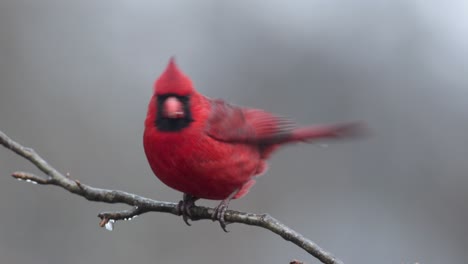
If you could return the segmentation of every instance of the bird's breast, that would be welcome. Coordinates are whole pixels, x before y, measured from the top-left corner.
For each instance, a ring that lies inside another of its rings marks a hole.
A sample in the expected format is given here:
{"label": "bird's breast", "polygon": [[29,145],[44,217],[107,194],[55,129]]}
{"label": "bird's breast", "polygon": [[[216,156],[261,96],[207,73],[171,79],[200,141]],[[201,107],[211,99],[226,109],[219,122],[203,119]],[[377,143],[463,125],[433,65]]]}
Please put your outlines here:
{"label": "bird's breast", "polygon": [[145,151],[152,170],[161,181],[170,187],[179,191],[193,195],[200,198],[220,200],[230,195],[233,191],[249,181],[262,164],[258,148],[244,144],[233,144],[217,141],[208,136],[201,131],[186,131],[186,133],[150,133],[145,130],[144,141]]}

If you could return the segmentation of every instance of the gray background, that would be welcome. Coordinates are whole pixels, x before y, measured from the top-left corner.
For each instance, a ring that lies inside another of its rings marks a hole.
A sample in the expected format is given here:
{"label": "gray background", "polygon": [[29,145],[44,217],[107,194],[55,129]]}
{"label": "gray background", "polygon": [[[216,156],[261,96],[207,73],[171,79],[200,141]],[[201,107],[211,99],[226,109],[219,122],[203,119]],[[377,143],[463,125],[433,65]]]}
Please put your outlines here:
{"label": "gray background", "polygon": [[[161,184],[149,170],[142,146],[143,121],[154,81],[164,68],[170,55],[176,55],[179,65],[193,80],[199,91],[211,97],[221,97],[238,104],[255,106],[295,118],[299,123],[312,123],[363,120],[372,128],[373,135],[365,140],[332,143],[326,149],[316,145],[299,145],[285,148],[272,158],[270,171],[262,177],[249,195],[232,203],[231,209],[269,213],[310,238],[348,263],[468,263],[467,193],[468,185],[467,95],[468,41],[467,1],[265,1],[257,0],[225,1],[48,1],[2,0],[0,6],[0,129],[23,144],[34,148],[62,172],[93,186],[125,190],[156,199],[178,202],[181,194]],[[293,258],[318,263],[300,249],[264,229],[232,224],[228,235],[222,232],[217,223],[202,220],[187,228],[180,219],[170,215],[151,213],[130,222],[118,222],[113,233],[98,227],[97,213],[103,210],[122,209],[126,206],[92,203],[56,187],[34,185],[15,181],[8,175],[15,170],[38,171],[28,163],[2,147],[0,151],[0,263],[286,263]],[[201,201],[211,207],[215,202]]]}

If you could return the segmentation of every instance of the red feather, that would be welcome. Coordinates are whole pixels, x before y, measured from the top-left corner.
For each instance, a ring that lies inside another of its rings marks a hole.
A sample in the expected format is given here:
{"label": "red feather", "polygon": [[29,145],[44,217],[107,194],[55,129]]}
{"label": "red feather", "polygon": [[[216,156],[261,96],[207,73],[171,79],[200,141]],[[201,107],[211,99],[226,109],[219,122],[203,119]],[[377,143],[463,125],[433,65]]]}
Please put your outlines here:
{"label": "red feather", "polygon": [[[144,133],[144,147],[150,166],[158,178],[170,187],[189,195],[200,198],[222,200],[234,193],[234,198],[239,198],[245,195],[255,182],[254,178],[266,171],[268,158],[279,146],[289,143],[308,141],[324,138],[330,138],[349,135],[355,132],[358,126],[354,123],[348,124],[299,127],[293,122],[287,119],[259,109],[245,108],[229,104],[221,100],[212,100],[200,94],[194,89],[191,81],[177,67],[172,58],[166,70],[156,82],[154,94],[149,104]],[[158,100],[164,100],[164,96],[171,96],[171,100],[186,100],[187,112],[184,116],[189,116],[193,119],[179,120],[164,120],[166,126],[169,122],[172,126],[158,128],[157,121],[160,117],[158,111]]]}

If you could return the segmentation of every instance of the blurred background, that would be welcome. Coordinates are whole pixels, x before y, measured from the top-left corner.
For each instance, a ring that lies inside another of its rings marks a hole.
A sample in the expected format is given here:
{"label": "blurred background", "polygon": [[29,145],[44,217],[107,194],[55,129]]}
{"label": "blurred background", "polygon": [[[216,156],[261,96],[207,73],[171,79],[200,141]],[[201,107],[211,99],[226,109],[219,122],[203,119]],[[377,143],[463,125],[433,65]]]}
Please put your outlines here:
{"label": "blurred background", "polygon": [[[220,97],[237,104],[254,106],[291,117],[302,124],[363,120],[372,128],[372,136],[362,140],[331,143],[325,148],[317,144],[286,147],[272,158],[269,172],[261,178],[248,196],[231,204],[231,209],[270,214],[317,243],[347,263],[468,263],[468,163],[467,116],[468,22],[466,1],[350,1],[318,0],[267,1],[259,0],[221,1],[63,1],[1,0],[0,5],[0,130],[26,146],[33,147],[61,172],[92,186],[123,190],[156,199],[177,202],[182,194],[163,185],[151,172],[142,148],[143,124],[154,81],[163,70],[170,56],[175,55],[179,65],[193,80],[197,89],[210,97]],[[149,213],[130,222],[118,222],[112,232],[99,228],[97,214],[101,211],[127,208],[126,206],[93,203],[57,187],[33,185],[13,180],[9,175],[16,170],[39,172],[31,165],[5,148],[0,148],[0,263],[227,263],[286,263],[295,258],[310,263],[319,263],[296,246],[263,229],[235,224],[229,226],[231,233],[225,234],[216,222],[202,221],[186,227],[181,218],[160,213]],[[213,206],[217,202],[201,201],[203,205]]]}

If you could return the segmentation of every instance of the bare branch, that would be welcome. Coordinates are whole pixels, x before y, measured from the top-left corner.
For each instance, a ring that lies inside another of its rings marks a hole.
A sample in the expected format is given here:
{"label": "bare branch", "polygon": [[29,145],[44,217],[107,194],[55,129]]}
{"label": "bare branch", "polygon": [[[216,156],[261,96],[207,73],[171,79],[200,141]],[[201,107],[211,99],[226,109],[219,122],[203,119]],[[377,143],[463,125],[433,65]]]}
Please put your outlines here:
{"label": "bare branch", "polygon": [[293,260],[288,264],[305,264],[301,261],[297,260]]}
{"label": "bare branch", "polygon": [[[97,216],[101,218],[100,227],[104,226],[111,221],[124,220],[128,220],[142,214],[149,212],[162,212],[176,215],[180,215],[176,203],[167,202],[154,200],[122,191],[96,188],[68,178],[62,174],[49,164],[32,149],[25,147],[14,141],[5,134],[0,131],[0,144],[28,160],[49,177],[43,178],[27,172],[16,172],[11,175],[16,179],[38,184],[47,185],[55,185],[92,201],[110,203],[122,203],[132,206],[132,209],[123,211],[113,212],[102,212]],[[227,210],[225,217],[226,221],[232,223],[240,223],[248,225],[257,226],[267,229],[277,234],[287,241],[290,241],[321,261],[327,264],[338,264],[343,262],[321,248],[316,244],[267,214],[256,214]],[[213,209],[200,206],[191,207],[192,220],[212,220]]]}
{"label": "bare branch", "polygon": [[45,179],[43,178],[30,173],[24,172],[14,172],[12,175],[12,177],[16,178],[17,180],[29,182],[35,184],[39,184],[44,185],[51,184],[52,181],[51,178]]}

